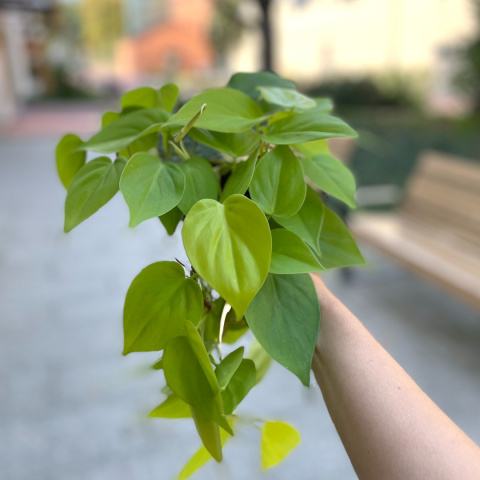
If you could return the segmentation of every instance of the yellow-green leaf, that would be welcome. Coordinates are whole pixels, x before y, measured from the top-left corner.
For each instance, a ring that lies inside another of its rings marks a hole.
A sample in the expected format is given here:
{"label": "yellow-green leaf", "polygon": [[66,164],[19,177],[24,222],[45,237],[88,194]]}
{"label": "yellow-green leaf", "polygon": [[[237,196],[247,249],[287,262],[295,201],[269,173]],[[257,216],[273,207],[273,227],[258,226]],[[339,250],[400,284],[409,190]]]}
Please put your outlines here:
{"label": "yellow-green leaf", "polygon": [[206,104],[205,110],[195,123],[195,127],[219,132],[232,133],[242,132],[262,122],[268,118],[268,115],[264,115],[260,107],[246,95],[239,91],[227,88],[208,90],[195,96],[191,99],[174,115],[169,120],[166,125],[174,126],[175,125],[186,125],[200,110],[202,106]]}
{"label": "yellow-green leaf", "polygon": [[224,415],[223,406],[220,390],[213,368],[202,340],[193,324],[189,322],[185,322],[184,334],[171,339],[165,347],[163,358],[163,367],[167,384],[174,393],[205,417],[219,425],[228,432],[233,434],[229,425]]}
{"label": "yellow-green leaf", "polygon": [[190,406],[176,395],[171,393],[164,402],[163,402],[153,410],[150,412],[149,417],[156,418],[168,418],[173,419],[184,418],[188,418],[192,417]]}
{"label": "yellow-green leaf", "polygon": [[262,209],[266,214],[286,218],[290,217],[299,211],[305,199],[306,187],[301,166],[298,160],[288,146],[277,146],[262,157],[255,170],[249,189],[251,197]]}
{"label": "yellow-green leaf", "polygon": [[130,214],[130,227],[134,227],[145,220],[165,214],[178,205],[183,196],[185,188],[185,177],[179,166],[175,164],[164,164],[158,156],[142,152],[134,155],[129,161],[122,175],[120,182],[120,189],[129,208]]}
{"label": "yellow-green leaf", "polygon": [[356,208],[355,196],[356,186],[354,177],[348,168],[335,158],[329,155],[322,154],[307,158],[302,159],[302,163],[306,175],[311,179],[313,183],[319,187],[325,192],[337,198],[345,203],[352,208]]}
{"label": "yellow-green leaf", "polygon": [[272,232],[272,253],[270,269],[270,273],[283,274],[290,274],[319,272],[325,270],[317,258],[303,240],[291,231],[283,229],[274,229]]}
{"label": "yellow-green leaf", "polygon": [[186,278],[184,270],[178,263],[165,261],[152,264],[141,271],[133,281],[126,295],[124,311],[124,354],[141,351],[158,351],[164,348],[169,340],[184,331],[184,324],[192,322],[191,326],[196,325],[200,322],[203,308],[203,297],[200,287],[196,281]]}
{"label": "yellow-green leaf", "polygon": [[84,165],[75,175],[70,184],[68,190],[65,205],[65,218],[64,231],[68,232],[89,217],[110,200],[115,195],[119,188],[119,182],[122,171],[126,164],[126,159],[122,157],[118,157],[113,163],[109,157],[99,157]]}
{"label": "yellow-green leaf", "polygon": [[300,442],[300,435],[296,429],[287,423],[279,421],[266,421],[262,429],[261,446],[261,456],[262,470],[265,470],[276,465],[284,459]]}
{"label": "yellow-green leaf", "polygon": [[258,206],[252,201],[241,195],[231,195],[223,204],[207,199],[199,201],[194,205],[185,219],[182,231],[183,241],[187,255],[195,269],[234,309],[238,319],[242,317],[249,304],[264,282],[270,265],[271,249],[271,235],[267,220]]}
{"label": "yellow-green leaf", "polygon": [[[185,480],[188,478],[210,460],[212,459],[212,457],[203,445],[191,458],[184,467],[178,476],[178,480]],[[223,447],[230,435],[224,430],[220,430],[220,436],[221,446]],[[232,425],[232,421],[228,422]]]}
{"label": "yellow-green leaf", "polygon": [[76,173],[80,170],[85,163],[86,159],[86,152],[82,151],[75,151],[83,142],[78,136],[71,134],[67,134],[59,142],[56,149],[56,161],[57,171],[60,179],[65,188],[67,189]]}

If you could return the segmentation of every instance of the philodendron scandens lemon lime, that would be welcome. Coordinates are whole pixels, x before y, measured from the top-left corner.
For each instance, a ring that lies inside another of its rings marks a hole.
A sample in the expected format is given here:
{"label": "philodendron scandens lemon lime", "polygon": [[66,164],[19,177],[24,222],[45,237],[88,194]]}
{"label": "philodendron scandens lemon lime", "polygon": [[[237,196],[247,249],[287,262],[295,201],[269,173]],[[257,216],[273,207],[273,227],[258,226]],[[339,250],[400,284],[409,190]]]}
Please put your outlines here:
{"label": "philodendron scandens lemon lime", "polygon": [[[64,228],[67,233],[100,209],[120,190],[128,206],[132,228],[145,221],[158,221],[171,236],[179,227],[190,265],[184,265],[174,259],[151,264],[139,273],[127,291],[124,309],[124,353],[156,351],[162,356],[153,369],[164,371],[166,398],[149,416],[165,418],[192,418],[203,444],[179,475],[185,479],[211,457],[221,462],[223,445],[236,430],[236,408],[266,372],[272,358],[309,386],[310,368],[321,319],[316,292],[309,273],[363,263],[363,258],[343,222],[322,201],[326,193],[354,208],[355,181],[350,171],[330,154],[326,138],[357,136],[345,122],[330,114],[333,104],[326,98],[308,98],[297,91],[293,83],[271,73],[235,74],[225,88],[209,89],[191,98],[177,111],[178,86],[169,83],[158,89],[143,86],[122,96],[120,112],[105,112],[101,130],[86,141],[71,133],[61,138],[56,151],[58,174],[67,191]],[[262,466],[267,469],[280,461],[299,443],[299,433],[285,422],[265,421],[260,422]],[[233,344],[250,329],[254,336],[253,344],[246,354],[242,345],[223,357],[221,343]],[[86,151],[100,155],[86,163]]]}

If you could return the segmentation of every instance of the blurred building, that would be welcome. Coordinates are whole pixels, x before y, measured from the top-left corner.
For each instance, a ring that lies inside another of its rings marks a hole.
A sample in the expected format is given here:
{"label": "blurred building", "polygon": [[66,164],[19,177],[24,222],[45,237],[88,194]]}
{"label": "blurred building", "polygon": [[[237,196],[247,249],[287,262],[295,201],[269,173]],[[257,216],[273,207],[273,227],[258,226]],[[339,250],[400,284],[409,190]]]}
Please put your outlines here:
{"label": "blurred building", "polygon": [[44,17],[54,9],[55,0],[0,0],[0,122],[8,120],[15,114],[18,104],[27,99],[37,94],[42,93],[48,80],[48,69],[45,69],[46,43],[46,31]]}
{"label": "blurred building", "polygon": [[[471,0],[271,0],[271,16],[273,35],[273,68],[280,74],[306,85],[337,77],[375,75],[391,72],[418,73],[428,77],[429,84],[440,95],[445,95],[448,88],[448,78],[456,66],[452,52],[475,31],[476,21]],[[261,51],[258,47],[262,35],[258,29],[246,31],[240,44],[228,56],[230,71],[253,71],[262,67]],[[259,15],[258,0],[242,0],[241,7],[251,24],[257,24]]]}
{"label": "blurred building", "polygon": [[125,36],[119,41],[116,59],[117,77],[128,83],[134,83],[142,78],[161,75],[164,79],[187,72],[192,74],[204,72],[214,66],[214,51],[210,36],[210,28],[214,5],[213,0],[145,0],[141,2],[134,0],[126,0],[125,7]]}

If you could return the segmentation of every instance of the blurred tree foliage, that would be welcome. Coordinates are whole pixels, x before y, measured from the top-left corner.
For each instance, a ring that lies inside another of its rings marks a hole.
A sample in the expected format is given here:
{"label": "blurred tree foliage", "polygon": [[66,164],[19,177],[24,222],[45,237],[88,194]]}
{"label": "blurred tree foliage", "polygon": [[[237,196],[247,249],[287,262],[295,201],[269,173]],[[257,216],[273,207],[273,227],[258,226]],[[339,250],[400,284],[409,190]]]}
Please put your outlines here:
{"label": "blurred tree foliage", "polygon": [[332,98],[336,106],[340,108],[345,107],[405,107],[409,108],[418,106],[418,100],[413,87],[414,82],[413,79],[408,79],[401,75],[392,75],[387,78],[377,79],[367,77],[361,78],[340,78],[327,80],[310,89],[307,93],[312,96],[326,96]]}
{"label": "blurred tree foliage", "polygon": [[461,91],[469,95],[471,99],[474,112],[480,115],[480,0],[472,0],[473,13],[477,21],[477,31],[475,37],[459,52],[462,63],[455,82]]}
{"label": "blurred tree foliage", "polygon": [[229,48],[235,44],[240,38],[243,32],[248,26],[241,16],[240,9],[240,0],[217,0],[211,27],[211,38],[217,53],[219,63],[222,63]]}
{"label": "blurred tree foliage", "polygon": [[80,22],[82,42],[86,51],[94,58],[109,59],[113,54],[116,42],[123,33],[123,0],[81,0],[78,5],[78,13]]}

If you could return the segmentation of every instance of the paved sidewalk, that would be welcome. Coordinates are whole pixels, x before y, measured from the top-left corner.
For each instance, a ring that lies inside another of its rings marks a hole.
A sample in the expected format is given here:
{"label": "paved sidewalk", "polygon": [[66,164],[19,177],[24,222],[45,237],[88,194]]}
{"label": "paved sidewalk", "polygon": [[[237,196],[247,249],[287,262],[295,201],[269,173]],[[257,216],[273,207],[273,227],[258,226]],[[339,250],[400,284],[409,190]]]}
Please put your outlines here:
{"label": "paved sidewalk", "polygon": [[[0,480],[171,480],[200,443],[190,422],[146,420],[146,413],[161,401],[162,374],[148,371],[148,355],[122,356],[122,312],[124,295],[134,276],[150,262],[184,256],[179,236],[167,238],[155,220],[145,222],[133,230],[128,229],[128,210],[119,194],[98,213],[67,235],[62,233],[64,191],[55,176],[53,154],[55,139],[1,139],[0,147]],[[480,319],[477,314],[368,251],[371,265],[357,272],[353,285],[343,286],[334,273],[326,277],[329,284],[430,396],[478,443],[480,438]],[[329,418],[317,387],[304,389],[296,378],[276,365],[256,391],[251,393],[239,413],[258,417],[286,419],[302,432],[302,444],[281,466],[264,474],[259,474],[258,431],[245,426],[225,450],[225,463],[208,465],[193,479],[351,480],[356,478]]]}

